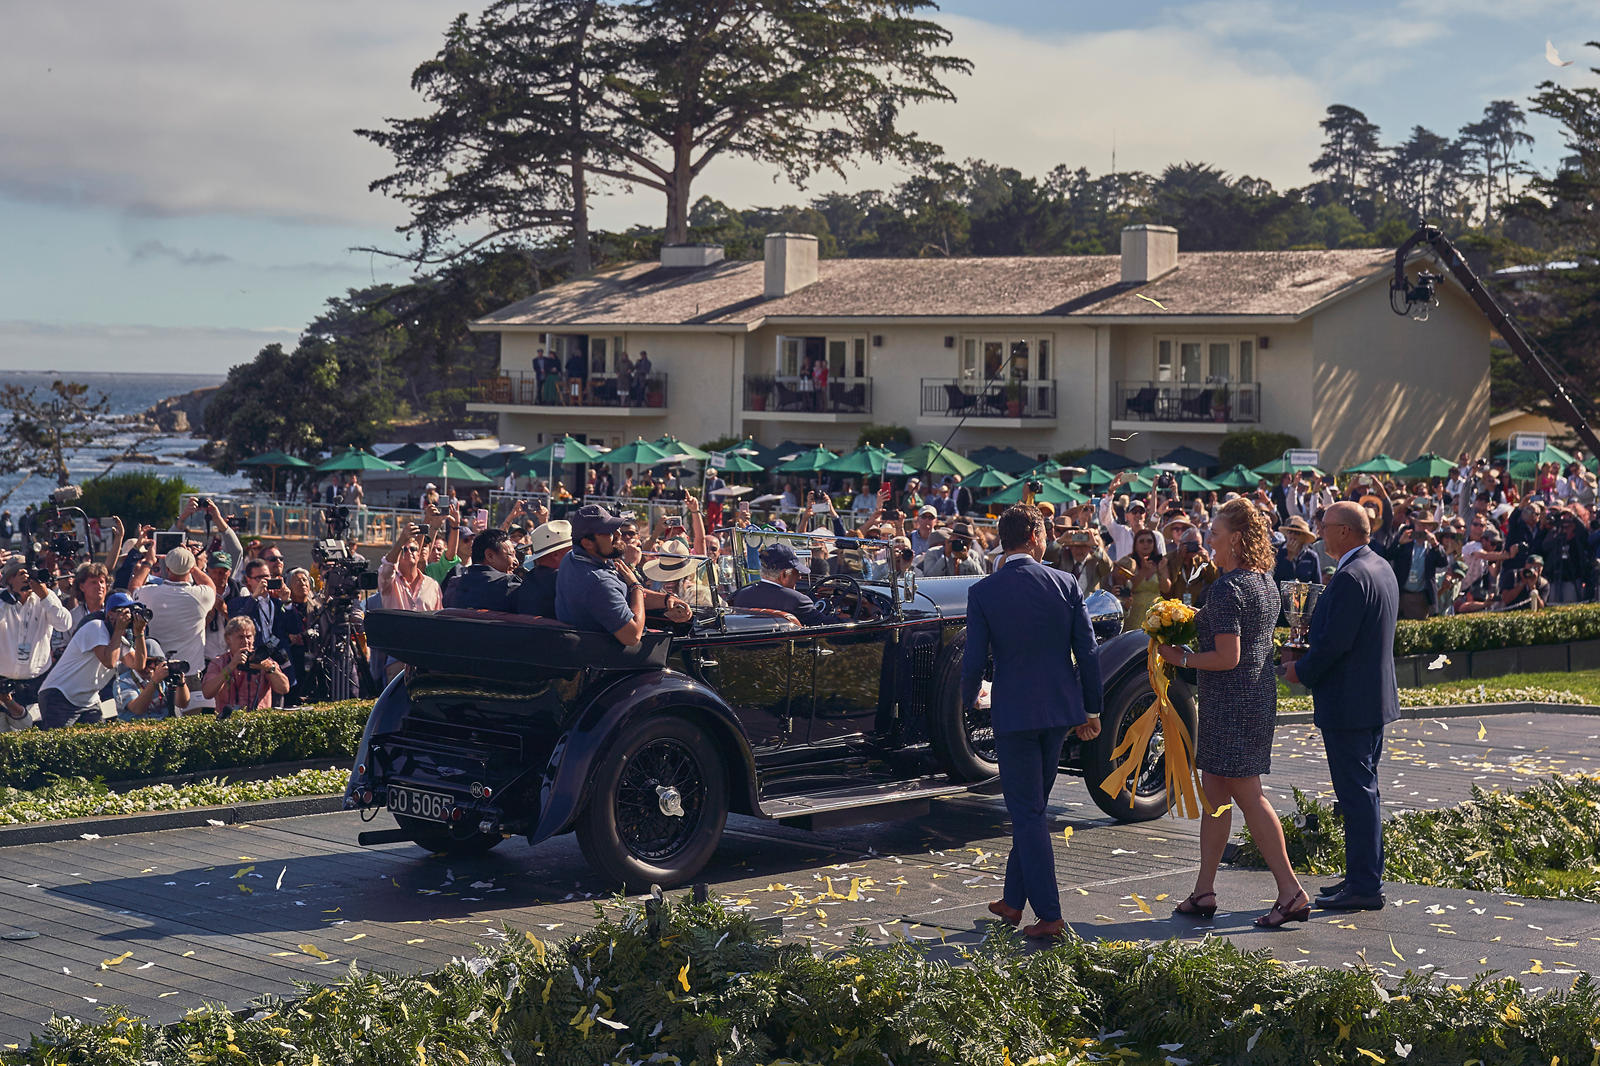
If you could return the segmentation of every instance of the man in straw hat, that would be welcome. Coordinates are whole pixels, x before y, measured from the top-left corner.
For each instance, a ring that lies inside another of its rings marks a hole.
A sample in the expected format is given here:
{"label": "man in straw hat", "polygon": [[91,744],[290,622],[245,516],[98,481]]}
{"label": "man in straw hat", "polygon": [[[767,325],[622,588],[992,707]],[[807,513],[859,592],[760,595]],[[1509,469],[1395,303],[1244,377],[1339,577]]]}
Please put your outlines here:
{"label": "man in straw hat", "polygon": [[572,547],[571,524],[564,520],[555,520],[536,527],[530,535],[526,553],[521,564],[524,576],[516,594],[513,606],[516,613],[549,618],[555,617],[556,585],[558,567]]}
{"label": "man in straw hat", "polygon": [[1319,538],[1304,517],[1295,514],[1277,528],[1284,541],[1277,551],[1273,577],[1275,581],[1298,581],[1312,583],[1321,583],[1319,560],[1311,546]]}

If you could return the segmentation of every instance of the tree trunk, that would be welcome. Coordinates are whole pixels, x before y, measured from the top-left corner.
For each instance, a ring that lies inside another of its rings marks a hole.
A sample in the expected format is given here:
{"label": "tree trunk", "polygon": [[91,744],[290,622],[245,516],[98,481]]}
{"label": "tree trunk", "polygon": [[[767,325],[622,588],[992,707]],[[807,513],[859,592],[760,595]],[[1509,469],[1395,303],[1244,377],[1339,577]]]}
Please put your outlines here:
{"label": "tree trunk", "polygon": [[679,132],[678,142],[674,147],[673,173],[667,184],[667,214],[663,244],[676,244],[687,243],[689,234],[687,217],[689,208],[692,179],[692,130],[684,129]]}
{"label": "tree trunk", "polygon": [[573,271],[578,274],[586,274],[592,269],[587,202],[585,153],[583,145],[585,132],[582,102],[582,72],[584,68],[588,33],[598,0],[593,0],[583,8],[575,34],[572,68],[569,81],[569,116],[570,132],[576,144],[570,160],[570,176],[572,203],[572,241]]}
{"label": "tree trunk", "polygon": [[571,164],[571,195],[573,199],[572,222],[572,263],[574,273],[581,275],[589,273],[592,268],[586,190],[586,174],[581,150],[574,153]]}

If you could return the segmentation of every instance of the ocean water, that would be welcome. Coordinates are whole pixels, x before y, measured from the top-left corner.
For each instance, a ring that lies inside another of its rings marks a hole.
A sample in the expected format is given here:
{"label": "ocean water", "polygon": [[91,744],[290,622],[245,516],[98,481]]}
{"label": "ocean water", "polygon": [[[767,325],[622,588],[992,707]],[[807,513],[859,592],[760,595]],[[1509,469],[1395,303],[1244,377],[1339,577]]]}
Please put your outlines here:
{"label": "ocean water", "polygon": [[[224,375],[0,371],[0,380],[44,393],[56,379],[89,385],[91,398],[106,395],[111,415],[139,414],[163,399],[223,383]],[[203,493],[222,493],[247,485],[247,479],[236,475],[223,475],[194,460],[184,458],[183,453],[199,448],[204,438],[181,436],[159,436],[141,445],[140,452],[155,456],[157,463],[118,463],[115,472],[146,471],[163,476],[180,476]],[[107,462],[139,438],[131,428],[115,426],[92,446],[68,454],[68,467],[72,483],[81,484],[105,471]],[[42,503],[55,486],[51,477],[18,473],[0,475],[0,497],[11,494],[0,506],[16,515],[29,503]]]}

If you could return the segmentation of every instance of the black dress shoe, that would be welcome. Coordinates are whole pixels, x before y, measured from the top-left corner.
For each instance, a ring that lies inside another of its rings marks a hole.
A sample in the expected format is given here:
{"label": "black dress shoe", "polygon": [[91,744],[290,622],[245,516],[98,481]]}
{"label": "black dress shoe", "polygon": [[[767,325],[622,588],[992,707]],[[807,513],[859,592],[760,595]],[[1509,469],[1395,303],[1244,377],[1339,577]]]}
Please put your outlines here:
{"label": "black dress shoe", "polygon": [[1335,883],[1321,887],[1318,893],[1319,897],[1329,897],[1334,896],[1343,891],[1346,885],[1345,879],[1341,879]]}
{"label": "black dress shoe", "polygon": [[1321,896],[1315,901],[1318,908],[1326,910],[1382,910],[1387,903],[1383,894],[1365,895],[1352,893],[1347,890],[1343,890],[1331,896]]}

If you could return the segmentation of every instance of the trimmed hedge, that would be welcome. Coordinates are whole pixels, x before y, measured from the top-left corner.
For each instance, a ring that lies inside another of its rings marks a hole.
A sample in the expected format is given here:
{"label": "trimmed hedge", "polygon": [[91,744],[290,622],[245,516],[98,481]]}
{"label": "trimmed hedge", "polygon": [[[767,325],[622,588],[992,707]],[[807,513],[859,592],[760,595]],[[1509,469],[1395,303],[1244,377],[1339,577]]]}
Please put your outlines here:
{"label": "trimmed hedge", "polygon": [[207,773],[271,763],[353,757],[371,707],[370,701],[345,701],[284,711],[240,713],[223,720],[204,715],[141,723],[120,723],[0,734],[0,788],[37,789],[63,777],[126,781],[191,773]]}
{"label": "trimmed hedge", "polygon": [[[1399,620],[1396,625],[1394,653],[1397,657],[1448,652],[1471,652],[1505,648],[1561,644],[1600,639],[1600,605],[1561,605],[1534,612],[1487,612],[1462,616],[1437,617],[1419,621]],[[1274,631],[1279,645],[1288,639],[1289,631],[1286,627]]]}
{"label": "trimmed hedge", "polygon": [[2,1066],[191,1066],[195,1063],[324,1064],[666,1064],[883,1066],[1033,1066],[1085,1062],[1247,1063],[1262,1066],[1406,1061],[1407,1066],[1459,1066],[1463,1063],[1589,1063],[1600,1040],[1600,986],[1584,973],[1565,992],[1529,993],[1515,979],[1486,977],[1445,986],[1413,973],[1391,983],[1369,966],[1335,969],[1284,964],[1264,950],[1246,953],[1229,942],[1073,942],[1024,954],[1018,934],[998,928],[975,950],[957,949],[955,960],[937,957],[938,946],[906,942],[874,948],[861,939],[821,957],[802,945],[767,939],[749,918],[706,905],[666,904],[654,919],[633,905],[586,933],[553,945],[515,929],[473,958],[458,958],[426,977],[351,971],[335,985],[303,985],[297,1001],[264,1000],[250,1015],[203,1007],[168,1025],[155,1025],[103,1006],[98,1022],[57,1017],[24,1048],[0,1053]]}
{"label": "trimmed hedge", "polygon": [[104,784],[79,778],[63,779],[41,789],[26,791],[7,788],[0,789],[0,825],[14,825],[70,819],[231,805],[262,800],[342,793],[348,780],[348,770],[333,768],[304,770],[279,777],[240,782],[209,780],[178,786],[164,784],[148,786],[117,793],[110,792]]}

